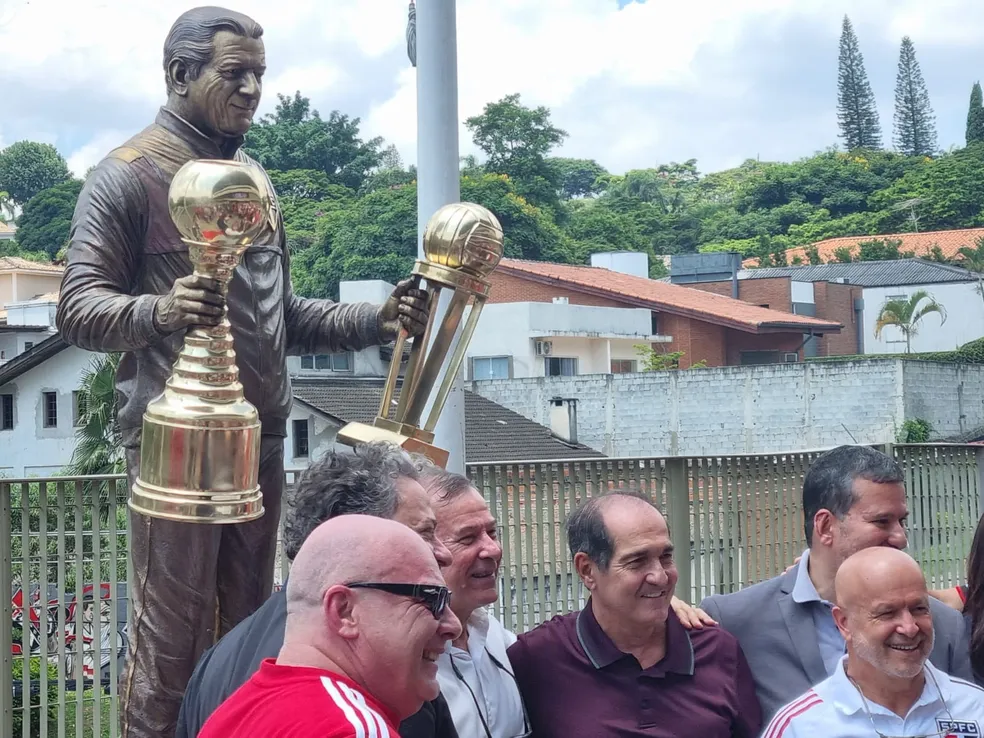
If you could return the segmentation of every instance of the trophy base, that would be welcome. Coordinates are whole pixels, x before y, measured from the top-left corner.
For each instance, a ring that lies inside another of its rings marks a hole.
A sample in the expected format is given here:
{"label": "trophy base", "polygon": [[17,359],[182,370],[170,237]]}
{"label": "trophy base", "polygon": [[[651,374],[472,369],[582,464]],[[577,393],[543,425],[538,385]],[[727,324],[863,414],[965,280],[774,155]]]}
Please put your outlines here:
{"label": "trophy base", "polygon": [[177,393],[168,387],[165,392],[149,404],[143,420],[139,475],[131,490],[129,507],[142,515],[190,523],[227,524],[251,521],[262,516],[264,512],[258,478],[261,437],[261,427],[255,408],[244,400],[232,403],[213,403]]}
{"label": "trophy base", "polygon": [[[421,454],[440,467],[445,468],[449,458],[449,452],[417,437],[373,425],[352,422],[346,425],[337,433],[336,441],[351,447],[361,444],[376,442],[387,442],[398,446],[411,453]],[[431,441],[433,434],[427,434]]]}
{"label": "trophy base", "polygon": [[139,514],[179,522],[213,524],[231,524],[251,521],[262,517],[265,511],[262,502],[262,494],[259,487],[249,491],[226,495],[154,487],[138,479],[131,489],[129,507]]}

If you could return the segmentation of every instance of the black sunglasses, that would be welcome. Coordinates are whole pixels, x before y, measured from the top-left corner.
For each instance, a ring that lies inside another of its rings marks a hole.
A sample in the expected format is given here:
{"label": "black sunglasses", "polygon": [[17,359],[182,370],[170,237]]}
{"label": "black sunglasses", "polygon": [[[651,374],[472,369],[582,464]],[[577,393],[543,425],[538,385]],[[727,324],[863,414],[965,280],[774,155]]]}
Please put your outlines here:
{"label": "black sunglasses", "polygon": [[424,604],[436,619],[440,619],[450,602],[451,594],[447,587],[437,585],[361,582],[356,582],[345,585],[346,587],[373,589],[400,596],[409,597],[418,600]]}

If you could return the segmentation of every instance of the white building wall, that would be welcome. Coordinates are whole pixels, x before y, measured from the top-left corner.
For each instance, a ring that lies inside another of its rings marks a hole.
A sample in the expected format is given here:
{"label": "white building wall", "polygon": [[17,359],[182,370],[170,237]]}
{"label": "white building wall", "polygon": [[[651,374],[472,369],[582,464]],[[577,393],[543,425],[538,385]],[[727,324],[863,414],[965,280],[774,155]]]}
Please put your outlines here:
{"label": "white building wall", "polygon": [[640,360],[635,345],[651,343],[652,318],[649,310],[643,309],[599,307],[555,303],[530,302],[526,303],[498,303],[485,306],[466,354],[467,359],[480,358],[512,357],[512,378],[544,377],[546,357],[536,355],[536,341],[548,341],[551,345],[550,357],[578,359],[578,374],[610,374],[612,359]]}
{"label": "white building wall", "polygon": [[924,290],[945,308],[947,315],[945,322],[936,314],[926,315],[918,325],[918,334],[912,338],[911,352],[915,353],[953,350],[966,343],[984,336],[984,299],[978,291],[977,283],[946,283],[942,284],[891,287],[865,288],[863,294],[864,350],[868,354],[906,353],[905,339],[897,328],[890,326],[885,328],[879,338],[875,338],[875,326],[881,309],[887,300],[899,297],[906,299],[920,289]]}
{"label": "white building wall", "polygon": [[[70,346],[45,362],[0,388],[0,394],[12,394],[14,398],[14,429],[0,431],[0,473],[8,477],[42,476],[60,473],[70,462],[75,445],[75,403],[73,393],[78,390],[82,373],[96,354]],[[57,392],[57,426],[52,428],[44,427],[44,392]]]}

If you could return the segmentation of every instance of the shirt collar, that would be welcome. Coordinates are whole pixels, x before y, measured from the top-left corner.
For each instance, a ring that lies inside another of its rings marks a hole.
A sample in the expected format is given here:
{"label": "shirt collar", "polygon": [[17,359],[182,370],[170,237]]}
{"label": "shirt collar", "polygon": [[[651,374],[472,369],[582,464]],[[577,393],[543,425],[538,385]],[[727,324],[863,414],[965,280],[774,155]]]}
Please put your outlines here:
{"label": "shirt collar", "polygon": [[[845,655],[839,662],[831,679],[836,685],[831,699],[836,709],[846,715],[864,712],[864,702],[858,690],[847,676],[845,668],[849,656]],[[924,666],[926,677],[922,693],[911,709],[918,707],[938,704],[942,706],[950,697],[950,679],[946,674],[938,670],[927,660]],[[867,704],[872,714],[889,714],[888,709],[868,699]]]}
{"label": "shirt collar", "polygon": [[[596,669],[603,669],[628,656],[618,648],[600,626],[593,612],[592,602],[590,597],[585,607],[578,615],[576,621],[576,631],[579,642],[586,656]],[[645,671],[660,676],[670,672],[691,676],[694,672],[694,654],[690,635],[680,622],[671,608],[667,620],[667,640],[666,653],[663,659]]]}
{"label": "shirt collar", "polygon": [[233,159],[246,138],[241,136],[229,139],[220,147],[216,142],[186,120],[166,107],[160,107],[155,123],[184,141],[202,158]]}
{"label": "shirt collar", "polygon": [[821,598],[815,587],[809,575],[809,556],[810,552],[808,548],[802,555],[799,563],[797,567],[796,577],[792,592],[792,598],[794,602],[801,604],[811,602],[816,602],[824,604],[830,604]]}
{"label": "shirt collar", "polygon": [[[468,652],[474,654],[483,652],[487,642],[490,625],[489,615],[485,607],[475,609],[464,625],[467,630],[468,638]],[[451,652],[453,648],[457,651],[463,651],[463,649],[458,649],[452,645],[451,641],[447,641],[445,647],[445,652]]]}

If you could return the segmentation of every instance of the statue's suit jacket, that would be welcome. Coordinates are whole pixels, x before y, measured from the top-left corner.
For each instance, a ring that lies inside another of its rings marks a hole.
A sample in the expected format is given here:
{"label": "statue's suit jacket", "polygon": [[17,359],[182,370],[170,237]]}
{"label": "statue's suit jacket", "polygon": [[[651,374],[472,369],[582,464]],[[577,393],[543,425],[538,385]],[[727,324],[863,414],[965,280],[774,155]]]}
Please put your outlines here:
{"label": "statue's suit jacket", "polygon": [[[800,696],[828,676],[820,653],[818,638],[810,606],[793,601],[792,594],[798,570],[794,568],[780,576],[727,595],[712,595],[703,601],[700,607],[737,638],[750,666],[763,714],[763,724],[767,723],[781,707]],[[938,668],[960,678],[973,681],[965,623],[961,614],[935,599],[930,599],[935,633],[935,644],[929,660]]]}

